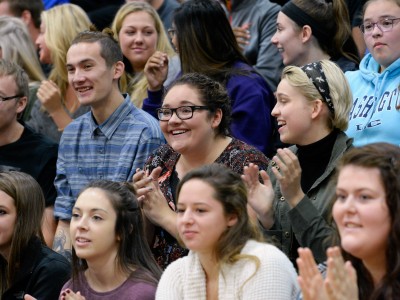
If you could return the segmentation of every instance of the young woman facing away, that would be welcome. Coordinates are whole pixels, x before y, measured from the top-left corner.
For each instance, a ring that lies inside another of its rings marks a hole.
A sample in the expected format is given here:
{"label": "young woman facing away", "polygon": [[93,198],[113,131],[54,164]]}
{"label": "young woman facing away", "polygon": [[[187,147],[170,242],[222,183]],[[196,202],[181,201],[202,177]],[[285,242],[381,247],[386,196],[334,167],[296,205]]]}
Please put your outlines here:
{"label": "young woman facing away", "polygon": [[400,226],[400,147],[385,143],[376,143],[353,149],[344,155],[338,166],[338,173],[335,179],[336,191],[332,214],[339,233],[339,246],[328,250],[328,257],[327,265],[321,265],[325,279],[321,276],[313,259],[311,251],[304,249],[299,250],[300,256],[298,263],[300,271],[300,282],[305,300],[353,300],[398,299],[400,292]]}
{"label": "young woman facing away", "polygon": [[359,60],[357,47],[351,35],[350,21],[348,11],[344,0],[333,0],[329,1],[321,0],[292,0],[285,4],[278,15],[277,22],[277,29],[275,34],[271,40],[278,48],[282,56],[284,65],[291,65],[302,66],[306,64],[321,60],[328,59],[338,64],[343,71],[350,71],[358,69]]}
{"label": "young woman facing away", "polygon": [[71,240],[73,245],[72,258],[72,279],[66,283],[60,296],[61,300],[82,299],[106,299],[147,300],[154,299],[156,288],[161,272],[152,255],[145,237],[142,213],[132,187],[127,183],[120,183],[102,180],[90,183],[80,194],[73,209],[70,227]]}
{"label": "young woman facing away", "polygon": [[285,255],[274,246],[261,242],[261,234],[258,230],[250,221],[247,212],[247,191],[244,183],[241,179],[240,175],[222,165],[216,164],[211,164],[192,171],[185,175],[178,187],[177,195],[178,199],[177,206],[178,215],[176,224],[180,240],[190,251],[189,255],[174,262],[166,269],[161,278],[157,291],[156,300],[162,300],[195,299],[199,300],[226,299],[275,299],[294,299],[298,288],[296,282],[296,273],[293,266]]}
{"label": "young woman facing away", "polygon": [[127,3],[120,8],[115,17],[112,25],[112,29],[124,55],[126,78],[123,78],[123,85],[127,85],[126,88],[135,106],[141,108],[144,100],[147,96],[148,83],[146,78],[143,73],[144,68],[149,58],[157,51],[165,56],[168,60],[168,73],[165,85],[168,86],[176,77],[180,70],[180,63],[179,59],[171,45],[162,22],[156,10],[149,3],[134,1],[136,2]]}
{"label": "young woman facing away", "polygon": [[363,23],[360,27],[364,37],[369,52],[361,61],[359,71],[345,73],[349,81],[353,96],[353,105],[349,117],[349,127],[346,132],[349,136],[354,138],[354,145],[360,146],[376,142],[386,142],[400,146],[400,132],[397,127],[400,120],[400,113],[396,107],[400,104],[399,89],[400,81],[400,0],[368,0],[364,6]]}
{"label": "young woman facing away", "polygon": [[[70,265],[64,257],[45,246],[41,229],[42,220],[45,207],[45,202],[42,190],[38,183],[29,174],[13,171],[8,172],[0,172],[0,291],[0,300],[7,300],[24,299],[24,295],[28,294],[40,300],[53,300],[57,298],[63,285],[70,276]],[[27,295],[25,299],[32,299]]]}

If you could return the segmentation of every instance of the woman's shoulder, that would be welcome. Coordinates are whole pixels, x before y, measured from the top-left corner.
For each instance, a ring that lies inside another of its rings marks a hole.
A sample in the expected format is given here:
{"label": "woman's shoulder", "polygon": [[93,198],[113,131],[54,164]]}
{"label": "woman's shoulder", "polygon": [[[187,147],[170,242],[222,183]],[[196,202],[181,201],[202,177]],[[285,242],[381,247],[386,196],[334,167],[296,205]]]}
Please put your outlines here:
{"label": "woman's shoulder", "polygon": [[39,262],[38,260],[38,267],[42,267],[47,268],[53,273],[64,273],[69,275],[70,273],[70,264],[68,260],[62,255],[56,252],[44,245],[42,245],[41,252],[41,258]]}
{"label": "woman's shoulder", "polygon": [[260,169],[267,169],[269,163],[269,159],[260,151],[256,148],[244,142],[234,138],[232,140],[222,153],[216,162],[224,164],[236,172],[242,174],[244,166],[248,165],[249,163],[253,163],[258,165]]}
{"label": "woman's shoulder", "polygon": [[164,144],[159,147],[151,154],[146,163],[146,166],[152,169],[157,167],[160,166],[163,168],[171,169],[175,165],[177,160],[178,160],[179,155],[180,154],[173,150],[173,148],[168,144]]}

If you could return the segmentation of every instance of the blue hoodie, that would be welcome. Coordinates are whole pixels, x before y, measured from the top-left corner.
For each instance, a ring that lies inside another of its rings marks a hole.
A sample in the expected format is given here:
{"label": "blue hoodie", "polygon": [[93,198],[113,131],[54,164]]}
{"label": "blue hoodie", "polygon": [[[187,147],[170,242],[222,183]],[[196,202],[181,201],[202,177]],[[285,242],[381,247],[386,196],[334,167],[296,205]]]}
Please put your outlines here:
{"label": "blue hoodie", "polygon": [[354,137],[354,146],[361,146],[376,142],[386,142],[400,146],[400,111],[396,110],[396,106],[400,104],[399,94],[400,90],[400,58],[395,61],[381,73],[379,73],[380,66],[373,58],[371,54],[367,54],[361,61],[359,70],[347,72],[345,74],[349,82],[353,97],[353,105],[349,115],[349,126],[346,133],[349,137]]}

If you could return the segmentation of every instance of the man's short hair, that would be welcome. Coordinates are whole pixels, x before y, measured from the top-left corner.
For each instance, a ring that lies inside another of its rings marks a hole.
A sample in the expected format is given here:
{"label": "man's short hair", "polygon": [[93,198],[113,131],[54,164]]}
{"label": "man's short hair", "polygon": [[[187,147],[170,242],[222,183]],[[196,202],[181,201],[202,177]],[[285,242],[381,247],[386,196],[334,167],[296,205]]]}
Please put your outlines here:
{"label": "man's short hair", "polygon": [[91,30],[87,30],[79,33],[74,39],[71,43],[71,46],[75,44],[82,43],[100,43],[100,54],[104,59],[108,67],[112,67],[116,63],[123,60],[123,55],[120,47],[117,41],[114,39],[112,30],[106,27],[102,32],[95,30],[92,26]]}
{"label": "man's short hair", "polygon": [[29,97],[29,80],[28,76],[24,70],[16,63],[8,60],[0,59],[0,77],[11,76],[13,77],[17,86],[17,88],[16,95]]}

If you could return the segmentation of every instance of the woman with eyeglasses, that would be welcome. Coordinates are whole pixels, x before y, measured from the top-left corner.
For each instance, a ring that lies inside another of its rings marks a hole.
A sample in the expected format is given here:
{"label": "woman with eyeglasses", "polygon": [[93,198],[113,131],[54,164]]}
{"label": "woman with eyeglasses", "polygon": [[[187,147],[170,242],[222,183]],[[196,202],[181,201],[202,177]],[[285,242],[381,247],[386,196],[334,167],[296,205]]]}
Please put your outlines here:
{"label": "woman with eyeglasses", "polygon": [[270,40],[278,49],[282,56],[284,65],[291,65],[302,66],[306,64],[321,60],[330,60],[338,64],[343,71],[356,70],[358,69],[359,60],[358,49],[351,35],[350,23],[348,10],[344,0],[293,0],[286,3],[282,8],[277,17],[276,32]]}
{"label": "woman with eyeglasses", "polygon": [[383,141],[400,146],[400,132],[397,127],[400,120],[400,113],[395,107],[399,105],[400,65],[400,0],[370,0],[364,5],[363,22],[360,28],[364,35],[365,42],[369,52],[361,61],[359,71],[347,72],[346,76],[349,81],[353,96],[353,105],[349,117],[349,127],[346,133],[353,138],[355,146],[362,146],[370,143]]}
{"label": "woman with eyeglasses", "polygon": [[174,82],[165,95],[162,106],[157,112],[161,128],[168,144],[162,146],[148,159],[144,170],[138,170],[133,179],[134,185],[145,214],[151,223],[147,228],[152,247],[153,253],[159,265],[164,268],[173,261],[187,254],[187,250],[181,247],[176,240],[177,235],[176,222],[176,188],[181,178],[188,172],[197,167],[213,163],[219,163],[225,165],[239,174],[243,173],[243,168],[250,163],[259,164],[261,169],[267,169],[268,159],[258,150],[230,136],[230,100],[226,91],[221,84],[204,75],[190,72]]}
{"label": "woman with eyeglasses", "polygon": [[[175,12],[173,20],[173,28],[169,31],[172,42],[180,57],[182,74],[197,72],[204,74],[223,84],[227,90],[231,100],[232,112],[232,120],[231,129],[233,137],[241,140],[255,147],[267,155],[273,154],[273,147],[272,136],[273,122],[270,116],[271,109],[276,102],[272,91],[262,76],[255,71],[247,62],[238,45],[230,24],[221,5],[216,0],[189,0],[181,5]],[[156,52],[149,60],[144,70],[148,83],[148,97],[144,100],[143,109],[156,117],[156,109],[160,107],[162,103],[163,87],[169,87],[165,82],[168,69],[168,62],[164,56]]]}

